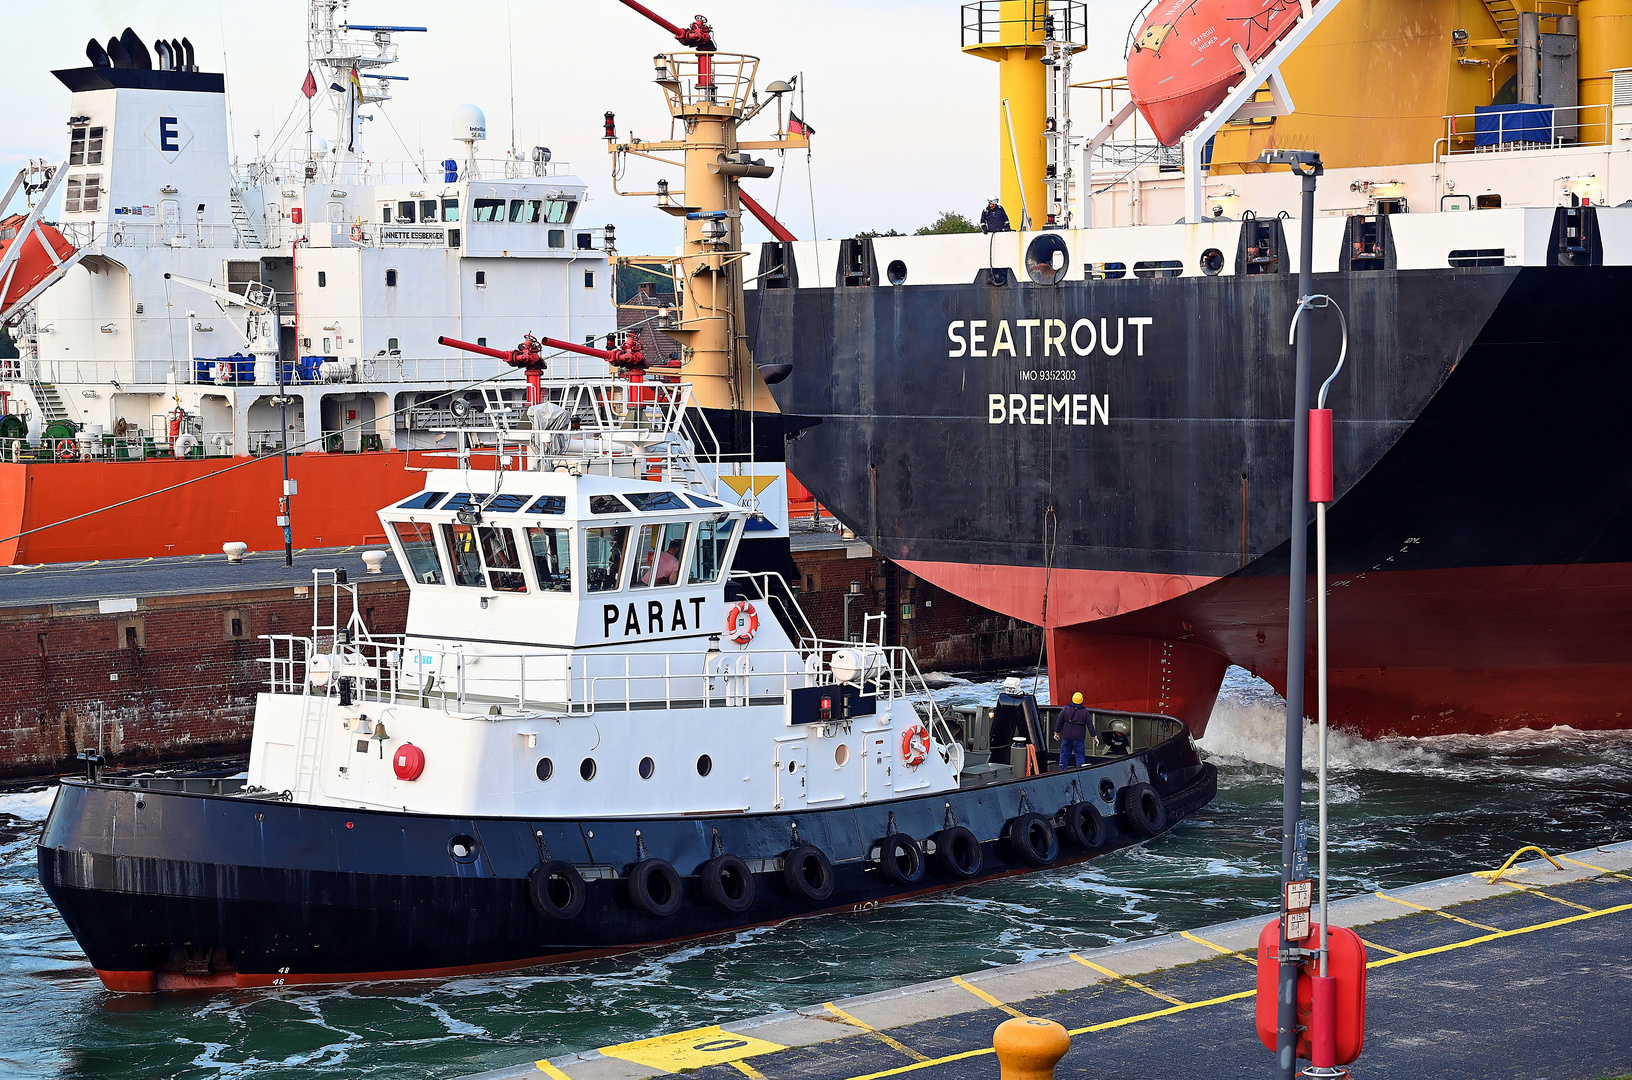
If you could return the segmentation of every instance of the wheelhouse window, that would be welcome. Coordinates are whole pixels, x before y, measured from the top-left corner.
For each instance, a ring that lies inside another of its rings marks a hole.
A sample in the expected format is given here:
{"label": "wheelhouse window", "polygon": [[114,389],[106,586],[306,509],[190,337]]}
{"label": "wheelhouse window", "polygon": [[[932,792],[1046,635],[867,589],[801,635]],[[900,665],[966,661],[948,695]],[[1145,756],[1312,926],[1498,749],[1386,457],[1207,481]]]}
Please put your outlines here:
{"label": "wheelhouse window", "polygon": [[481,544],[483,561],[488,568],[488,581],[494,590],[522,593],[527,591],[525,577],[521,570],[520,554],[513,532],[508,528],[481,526],[477,531]]}
{"label": "wheelhouse window", "polygon": [[628,504],[615,495],[608,494],[592,495],[590,501],[590,509],[592,514],[607,514],[626,513],[630,510]]}
{"label": "wheelhouse window", "polygon": [[627,549],[630,529],[627,525],[586,529],[585,544],[586,585],[589,592],[614,591],[621,588],[624,560]]}
{"label": "wheelhouse window", "polygon": [[455,198],[443,198],[441,202],[442,210],[442,221],[447,222],[458,222],[460,218],[459,200]]}
{"label": "wheelhouse window", "polygon": [[577,200],[561,199],[550,199],[548,203],[546,219],[551,224],[563,224],[571,221],[577,206]]}
{"label": "wheelhouse window", "polygon": [[[394,522],[393,527],[399,544],[414,580],[418,583],[440,585],[445,584],[442,568],[436,552],[431,525],[412,522]],[[440,498],[440,493],[429,493],[435,498]]]}
{"label": "wheelhouse window", "polygon": [[474,531],[471,526],[460,524],[444,524],[442,528],[447,551],[453,571],[454,584],[467,587],[486,588],[486,581],[482,568]]}
{"label": "wheelhouse window", "polygon": [[445,493],[439,492],[422,492],[399,504],[399,509],[426,510],[434,508],[445,497]]}
{"label": "wheelhouse window", "polygon": [[668,491],[659,492],[640,492],[628,493],[625,497],[637,510],[644,511],[689,510],[689,508],[676,493]]}
{"label": "wheelhouse window", "polygon": [[724,516],[723,520],[703,521],[699,528],[699,537],[693,553],[687,584],[708,584],[717,581],[723,569],[736,523],[734,518]]}
{"label": "wheelhouse window", "polygon": [[536,224],[541,222],[543,217],[543,200],[529,200],[525,218],[525,222],[529,224]]}
{"label": "wheelhouse window", "polygon": [[479,198],[473,200],[472,211],[472,222],[499,222],[504,220],[506,205],[506,199],[485,199]]}
{"label": "wheelhouse window", "polygon": [[422,223],[433,223],[437,221],[437,211],[438,205],[437,200],[433,199],[421,200],[419,204],[420,212],[420,219]]}
{"label": "wheelhouse window", "polygon": [[636,572],[633,586],[640,587],[679,585],[688,527],[687,522],[672,522],[665,524],[654,524],[641,527],[636,553]]}
{"label": "wheelhouse window", "polygon": [[565,230],[559,229],[552,229],[548,231],[547,242],[549,248],[564,248],[566,243],[565,237],[566,235]]}
{"label": "wheelhouse window", "polygon": [[403,223],[414,223],[416,219],[415,202],[411,200],[399,201],[397,205],[397,216],[399,221]]}
{"label": "wheelhouse window", "polygon": [[513,223],[523,223],[525,219],[526,204],[526,200],[522,199],[511,199],[509,207],[509,221]]}
{"label": "wheelhouse window", "polygon": [[572,591],[570,548],[571,530],[563,528],[527,528],[527,534],[540,591],[568,593]]}
{"label": "wheelhouse window", "polygon": [[565,513],[566,505],[566,500],[564,496],[552,495],[545,495],[536,500],[529,509],[529,513],[559,515]]}

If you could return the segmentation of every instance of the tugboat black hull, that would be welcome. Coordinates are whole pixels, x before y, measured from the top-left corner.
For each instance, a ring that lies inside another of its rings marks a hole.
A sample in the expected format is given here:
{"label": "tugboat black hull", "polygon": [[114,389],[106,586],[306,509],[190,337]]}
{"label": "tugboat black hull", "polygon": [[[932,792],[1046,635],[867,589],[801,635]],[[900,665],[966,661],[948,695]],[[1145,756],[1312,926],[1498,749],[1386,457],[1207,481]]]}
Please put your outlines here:
{"label": "tugboat black hull", "polygon": [[[1212,799],[1217,775],[1183,733],[1146,751],[1076,769],[969,789],[834,809],[709,817],[597,820],[463,818],[300,805],[219,793],[221,781],[129,780],[65,781],[37,849],[40,879],[106,986],[132,992],[451,976],[538,965],[722,933],[819,913],[864,909],[899,898],[1085,860],[1149,838],[1127,794],[1146,782],[1161,796],[1165,831]],[[918,880],[891,879],[879,862],[880,841],[896,833],[923,841],[953,824],[969,828],[980,842],[980,869],[960,878],[929,856]],[[585,880],[583,908],[570,918],[552,917],[535,902],[528,875],[556,859],[572,864]],[[665,918],[647,914],[632,899],[630,871],[638,862],[661,858],[683,874],[679,909]],[[708,900],[698,869],[722,853],[743,858],[754,879],[747,908],[736,913]],[[811,844],[832,861],[831,893],[820,900],[798,894],[781,867],[784,853]],[[1040,865],[1006,835],[1011,822],[1026,812],[1039,814],[1057,828],[1057,856]],[[1103,812],[1101,841],[1088,848],[1071,842],[1064,809],[1081,801]]]}

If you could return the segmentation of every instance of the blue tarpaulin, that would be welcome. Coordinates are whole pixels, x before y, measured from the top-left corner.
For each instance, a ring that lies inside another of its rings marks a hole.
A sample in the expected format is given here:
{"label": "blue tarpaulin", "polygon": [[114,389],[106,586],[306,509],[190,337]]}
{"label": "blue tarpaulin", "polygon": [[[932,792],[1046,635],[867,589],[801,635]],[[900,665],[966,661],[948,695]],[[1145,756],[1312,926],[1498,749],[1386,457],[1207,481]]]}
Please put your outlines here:
{"label": "blue tarpaulin", "polygon": [[1502,104],[1475,107],[1475,146],[1493,146],[1515,142],[1551,144],[1554,140],[1553,123],[1553,109],[1550,105],[1530,104]]}

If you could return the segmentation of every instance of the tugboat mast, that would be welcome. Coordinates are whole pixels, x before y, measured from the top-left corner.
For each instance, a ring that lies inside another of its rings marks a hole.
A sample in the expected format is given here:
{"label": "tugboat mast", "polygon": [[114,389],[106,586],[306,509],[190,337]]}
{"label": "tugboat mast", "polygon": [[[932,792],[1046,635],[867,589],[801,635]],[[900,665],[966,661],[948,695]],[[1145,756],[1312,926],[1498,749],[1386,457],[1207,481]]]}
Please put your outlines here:
{"label": "tugboat mast", "polygon": [[[625,260],[666,265],[673,277],[679,310],[678,324],[661,328],[683,344],[682,377],[692,384],[701,408],[773,413],[779,409],[752,357],[741,318],[743,295],[741,214],[745,206],[779,238],[791,235],[738,188],[742,177],[769,178],[775,169],[748,151],[801,149],[809,146],[807,134],[789,134],[780,119],[774,139],[740,142],[737,129],[792,88],[774,82],[763,100],[755,89],[758,57],[717,52],[712,28],[701,14],[683,29],[632,0],[621,2],[661,26],[689,50],[655,56],[656,81],[665,93],[672,117],[683,127],[683,139],[655,141],[617,140],[614,114],[606,113],[605,136],[614,159],[614,189],[621,195],[656,196],[658,208],[684,220],[684,244],[678,257]],[[665,179],[652,192],[621,191],[615,186],[628,154],[684,169],[684,190],[674,190]],[[681,152],[681,161],[660,155]]]}

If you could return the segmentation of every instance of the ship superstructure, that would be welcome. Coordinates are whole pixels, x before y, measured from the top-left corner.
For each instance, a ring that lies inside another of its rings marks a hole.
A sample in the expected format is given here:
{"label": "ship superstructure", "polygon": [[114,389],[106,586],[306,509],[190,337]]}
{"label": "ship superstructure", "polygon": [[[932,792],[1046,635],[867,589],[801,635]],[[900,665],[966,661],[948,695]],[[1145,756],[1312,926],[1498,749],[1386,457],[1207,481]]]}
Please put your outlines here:
{"label": "ship superstructure", "polygon": [[[344,1],[309,4],[307,95],[294,132],[245,164],[232,152],[221,74],[199,70],[189,42],[144,44],[134,32],[88,48],[89,66],[54,72],[70,93],[68,157],[48,174],[62,197],[58,228],[75,250],[42,293],[6,311],[23,355],[0,364],[6,418],[0,446],[1,535],[8,537],[217,470],[222,461],[287,452],[301,456],[293,470],[300,493],[384,483],[404,492],[414,486],[399,452],[430,445],[455,408],[521,398],[520,380],[494,384],[508,366],[437,345],[440,334],[508,346],[531,329],[573,342],[606,336],[616,328],[608,263],[611,229],[587,224],[588,187],[542,146],[489,161],[476,156],[486,123],[471,105],[454,112],[454,153],[440,162],[380,162],[363,150],[363,131],[390,94],[400,35],[423,28],[349,24]],[[0,541],[5,562],[217,550],[225,539],[278,547],[281,479],[273,466],[243,470],[213,493],[142,500],[112,533],[93,521]],[[375,528],[357,507],[296,497],[292,516],[298,545],[359,541]],[[601,374],[606,367],[596,359],[559,353],[549,359],[556,377]],[[161,547],[143,548],[130,514],[165,533]],[[243,514],[198,516],[210,504],[243,508]]]}

